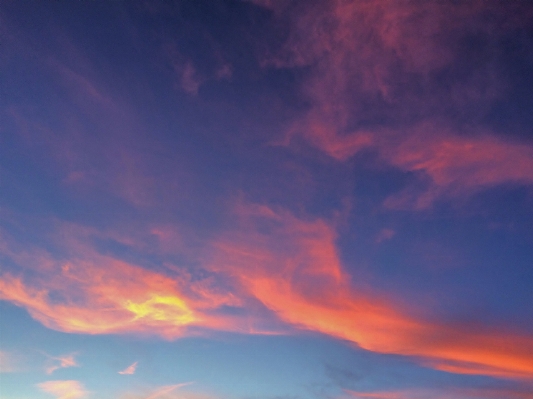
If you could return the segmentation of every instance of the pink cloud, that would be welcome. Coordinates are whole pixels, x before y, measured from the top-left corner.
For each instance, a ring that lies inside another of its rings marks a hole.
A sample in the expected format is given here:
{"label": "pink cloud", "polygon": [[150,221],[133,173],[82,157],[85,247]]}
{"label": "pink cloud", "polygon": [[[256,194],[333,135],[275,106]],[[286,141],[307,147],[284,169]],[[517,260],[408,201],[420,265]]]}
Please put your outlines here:
{"label": "pink cloud", "polygon": [[507,183],[524,184],[533,184],[533,147],[524,144],[508,142],[491,135],[472,137],[461,137],[445,132],[434,132],[439,129],[433,125],[426,124],[417,128],[415,132],[396,146],[383,146],[382,157],[393,165],[406,171],[424,174],[430,179],[429,188],[421,194],[405,191],[389,198],[385,203],[390,207],[413,207],[418,209],[430,206],[435,199],[442,196],[454,196],[468,194],[489,187]]}
{"label": "pink cloud", "polygon": [[154,399],[158,398],[163,397],[180,388],[194,383],[192,382],[185,382],[187,383],[183,383],[167,386],[162,387],[158,389],[148,396],[146,399]]}
{"label": "pink cloud", "polygon": [[75,354],[71,354],[60,356],[54,357],[56,356],[51,356],[43,352],[42,352],[49,360],[49,365],[45,368],[46,374],[51,374],[55,371],[62,368],[79,367],[79,365],[75,359]]}
{"label": "pink cloud", "polygon": [[[308,78],[301,87],[302,96],[311,104],[308,112],[290,126],[282,143],[286,145],[299,143],[291,139],[301,135],[312,144],[332,157],[343,162],[363,150],[370,149],[378,154],[381,161],[405,171],[417,173],[421,181],[429,180],[427,190],[421,192],[410,187],[386,200],[387,207],[420,209],[427,208],[437,199],[466,195],[493,186],[508,183],[529,185],[533,183],[532,172],[533,148],[530,143],[510,142],[487,132],[461,131],[467,128],[448,129],[454,123],[448,119],[444,110],[474,108],[480,112],[505,93],[505,77],[496,75],[493,68],[488,64],[475,70],[466,81],[458,81],[450,88],[440,88],[432,74],[453,67],[463,54],[457,50],[460,37],[474,28],[486,34],[523,26],[531,15],[531,9],[520,5],[505,7],[498,3],[476,2],[463,3],[427,2],[422,6],[409,2],[379,1],[348,2],[337,0],[287,8],[286,2],[253,1],[259,5],[272,9],[277,18],[290,24],[290,33],[282,51],[266,54],[263,62],[265,66],[280,68],[307,67]],[[372,120],[391,119],[391,123],[368,123]],[[491,22],[479,16],[488,14],[496,16]],[[418,87],[416,94],[411,91],[411,87]]]}
{"label": "pink cloud", "polygon": [[125,375],[132,375],[135,373],[137,366],[138,362],[136,361],[125,369],[121,371],[117,372],[120,374]]}

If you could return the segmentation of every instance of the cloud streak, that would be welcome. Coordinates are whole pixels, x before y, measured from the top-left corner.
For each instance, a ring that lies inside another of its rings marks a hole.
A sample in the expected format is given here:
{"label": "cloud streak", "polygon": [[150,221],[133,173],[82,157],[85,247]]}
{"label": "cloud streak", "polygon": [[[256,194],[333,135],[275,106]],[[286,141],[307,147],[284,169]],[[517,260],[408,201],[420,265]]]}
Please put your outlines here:
{"label": "cloud streak", "polygon": [[335,244],[336,234],[333,228],[323,220],[301,220],[284,211],[277,212],[265,206],[251,206],[239,211],[246,216],[236,235],[216,243],[219,251],[213,263],[214,270],[228,272],[241,283],[241,288],[260,301],[286,322],[301,328],[319,332],[352,342],[367,350],[383,353],[392,353],[417,357],[424,364],[437,369],[456,373],[489,375],[498,377],[529,378],[533,376],[533,337],[477,330],[464,326],[455,326],[428,322],[410,315],[408,310],[401,308],[376,294],[360,293],[351,288],[349,278],[342,268]]}
{"label": "cloud streak", "polygon": [[62,368],[79,367],[79,365],[74,358],[76,354],[72,354],[55,357],[42,352],[50,360],[52,364],[46,367],[45,370],[47,374],[51,374],[55,371]]}
{"label": "cloud streak", "polygon": [[164,386],[159,388],[149,395],[146,399],[154,399],[163,397],[171,393],[177,389],[193,384],[195,382],[185,382],[187,383],[183,383],[172,385]]}
{"label": "cloud streak", "polygon": [[382,156],[392,164],[405,171],[424,174],[430,179],[429,187],[420,193],[405,191],[387,199],[385,204],[390,207],[405,207],[419,209],[428,208],[437,198],[469,194],[485,188],[506,184],[533,184],[533,147],[524,144],[507,142],[492,135],[486,135],[473,138],[455,136],[444,131],[437,133],[438,127],[427,124],[418,127],[413,135],[392,148],[383,147]]}
{"label": "cloud streak", "polygon": [[348,398],[359,399],[424,399],[428,398],[435,399],[446,399],[451,397],[461,399],[529,399],[533,398],[533,394],[529,393],[527,388],[523,389],[481,388],[471,388],[427,389],[416,388],[418,389],[393,390],[389,391],[361,392],[346,390]]}

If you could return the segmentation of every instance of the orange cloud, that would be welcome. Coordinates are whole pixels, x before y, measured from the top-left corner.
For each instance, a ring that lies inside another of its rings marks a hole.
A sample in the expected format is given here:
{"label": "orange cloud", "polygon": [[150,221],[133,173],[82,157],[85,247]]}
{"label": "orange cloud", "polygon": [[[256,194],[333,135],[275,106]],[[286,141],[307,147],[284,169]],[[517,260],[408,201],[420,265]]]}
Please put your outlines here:
{"label": "orange cloud", "polygon": [[[72,230],[64,238],[73,255],[68,261],[56,260],[42,251],[31,252],[27,248],[24,257],[12,250],[5,253],[15,259],[38,265],[41,260],[45,266],[41,272],[37,266],[25,278],[4,273],[0,277],[0,298],[25,307],[32,316],[47,327],[67,332],[96,334],[121,333],[153,334],[172,339],[196,333],[198,328],[253,333],[278,333],[284,331],[276,325],[276,317],[287,325],[321,333],[352,342],[369,351],[412,356],[424,365],[449,372],[511,378],[531,378],[533,374],[533,338],[461,326],[453,326],[429,322],[413,316],[392,299],[373,293],[355,291],[350,282],[350,277],[342,267],[335,242],[337,237],[334,227],[322,219],[298,218],[286,211],[273,209],[266,206],[241,204],[237,207],[238,221],[237,227],[206,247],[203,255],[204,269],[210,277],[197,283],[177,267],[172,276],[149,270],[96,252]],[[239,305],[245,315],[233,316],[225,314],[221,308]],[[226,282],[225,290],[209,282],[209,278]]]}
{"label": "orange cloud", "polygon": [[38,384],[38,388],[47,393],[54,395],[59,399],[78,399],[86,397],[88,393],[80,382],[73,380],[58,380],[54,381],[49,381]]}
{"label": "orange cloud", "polygon": [[117,372],[120,374],[125,375],[132,375],[135,373],[138,362],[136,361],[125,369],[121,371]]}
{"label": "orange cloud", "polygon": [[[248,332],[261,330],[254,321],[254,315],[237,316],[227,315],[218,310],[225,306],[242,306],[238,297],[216,286],[212,277],[191,281],[191,277],[184,269],[166,263],[163,270],[152,271],[97,252],[90,244],[91,239],[97,232],[67,224],[59,224],[58,231],[50,232],[49,237],[60,242],[63,254],[69,260],[53,258],[47,251],[36,249],[5,239],[0,241],[4,255],[20,265],[20,273],[16,276],[7,272],[0,274],[0,298],[27,309],[31,316],[49,328],[66,332],[96,334],[123,333],[154,334],[173,340],[184,335],[198,333],[198,328]],[[137,245],[136,239],[120,241],[131,245]]]}
{"label": "orange cloud", "polygon": [[316,331],[353,342],[365,349],[377,352],[414,356],[430,367],[459,373],[478,374],[515,378],[531,378],[533,374],[533,338],[474,330],[465,327],[440,325],[415,318],[389,300],[371,294],[355,292],[350,286],[349,278],[342,269],[335,245],[336,235],[333,228],[322,220],[301,220],[286,212],[277,212],[265,207],[251,206],[240,214],[245,214],[245,220],[236,233],[215,244],[218,250],[212,265],[213,270],[229,273],[241,283],[241,288],[260,301],[284,321],[301,328]]}
{"label": "orange cloud", "polygon": [[[41,282],[42,288],[25,284],[21,278],[5,275],[0,279],[0,298],[25,307],[34,318],[50,328],[68,332],[96,334],[133,332],[142,333],[153,333],[169,338],[175,338],[183,335],[187,326],[199,326],[225,328],[224,323],[193,309],[194,303],[177,289],[175,281],[165,276],[116,260],[109,259],[102,265],[96,266],[92,263],[83,261],[63,265],[62,270],[58,275]],[[58,295],[61,300],[52,300],[53,295]]]}

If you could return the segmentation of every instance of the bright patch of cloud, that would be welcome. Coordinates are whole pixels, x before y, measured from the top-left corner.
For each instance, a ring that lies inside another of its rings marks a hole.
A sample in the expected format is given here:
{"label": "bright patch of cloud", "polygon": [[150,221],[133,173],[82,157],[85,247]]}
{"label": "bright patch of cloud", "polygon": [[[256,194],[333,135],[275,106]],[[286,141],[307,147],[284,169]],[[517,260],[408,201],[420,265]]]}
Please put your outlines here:
{"label": "bright patch of cloud", "polygon": [[370,351],[414,356],[430,367],[455,373],[487,375],[512,378],[531,378],[533,374],[533,338],[529,337],[474,329],[459,325],[453,326],[428,321],[411,316],[409,312],[378,293],[373,294],[357,292],[350,285],[349,277],[342,268],[335,244],[336,236],[334,228],[323,220],[302,220],[284,211],[275,211],[267,207],[250,205],[239,210],[244,222],[234,231],[215,245],[218,249],[212,267],[216,272],[227,273],[240,282],[242,290],[260,301],[282,320],[296,327],[316,331],[353,342]]}
{"label": "bright patch of cloud", "polygon": [[131,375],[135,373],[138,362],[136,361],[125,369],[121,371],[117,372],[120,374],[125,375]]}
{"label": "bright patch of cloud", "polygon": [[85,389],[83,385],[79,381],[71,380],[58,380],[54,381],[49,381],[41,383],[36,386],[44,392],[55,395],[57,399],[79,399],[87,397],[88,393]]}

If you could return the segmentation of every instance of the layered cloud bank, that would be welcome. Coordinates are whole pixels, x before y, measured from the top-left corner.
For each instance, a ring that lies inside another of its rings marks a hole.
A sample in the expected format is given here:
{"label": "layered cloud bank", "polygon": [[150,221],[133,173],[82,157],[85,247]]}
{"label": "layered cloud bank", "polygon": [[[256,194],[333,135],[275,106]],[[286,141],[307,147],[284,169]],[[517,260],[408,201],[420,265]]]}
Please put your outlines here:
{"label": "layered cloud bank", "polygon": [[[345,271],[339,259],[335,228],[325,220],[313,218],[299,218],[285,210],[275,210],[265,205],[240,204],[235,209],[238,222],[233,229],[205,246],[209,254],[201,268],[211,277],[194,281],[184,269],[171,277],[165,271],[155,272],[98,252],[85,243],[77,241],[81,237],[71,237],[71,242],[83,249],[84,256],[77,259],[57,260],[48,255],[25,253],[12,254],[14,258],[21,257],[38,266],[37,276],[3,274],[0,281],[1,298],[26,308],[34,318],[48,327],[66,332],[96,334],[127,333],[156,335],[169,339],[200,333],[198,329],[261,333],[260,326],[269,326],[269,332],[276,332],[276,318],[294,328],[318,332],[351,342],[369,351],[413,356],[422,364],[437,369],[456,373],[530,379],[533,375],[533,337],[516,335],[465,326],[440,324],[417,318],[380,293],[357,292],[350,284],[350,277]],[[225,279],[229,292],[224,293],[207,283],[210,278]],[[271,312],[258,312],[255,300]],[[240,315],[227,311],[232,308],[239,309]]]}

